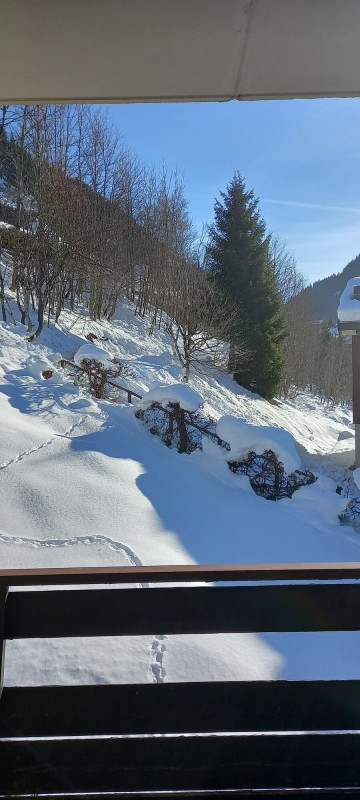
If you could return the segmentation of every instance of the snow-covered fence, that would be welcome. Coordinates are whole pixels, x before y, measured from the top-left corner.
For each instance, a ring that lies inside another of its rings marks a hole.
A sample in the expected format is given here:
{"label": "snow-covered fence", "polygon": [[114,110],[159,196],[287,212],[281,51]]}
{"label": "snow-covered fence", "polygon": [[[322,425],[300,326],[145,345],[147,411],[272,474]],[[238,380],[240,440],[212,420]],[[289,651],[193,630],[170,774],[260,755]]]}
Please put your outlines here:
{"label": "snow-covered fence", "polygon": [[[150,683],[142,685],[5,686],[0,701],[0,797],[20,798],[32,796],[69,798],[104,797],[114,792],[118,798],[133,796],[204,796],[274,796],[314,797],[320,794],[341,798],[360,793],[360,680],[202,682],[198,673],[196,683]],[[325,564],[126,567],[19,570],[0,571],[0,649],[3,668],[6,639],[147,635],[159,631],[166,635],[272,632],[354,631],[360,629],[360,562],[347,564]],[[139,588],[89,589],[89,585],[134,584]],[[201,581],[236,584],[232,585],[163,586]],[[43,587],[63,587],[44,592]]]}
{"label": "snow-covered fence", "polygon": [[[126,393],[127,397],[127,400],[131,405],[133,401],[133,397],[141,400],[142,396],[134,390],[128,387],[125,387],[113,381],[107,376],[106,380],[106,384],[116,390]],[[59,362],[60,366],[68,366],[72,368],[85,375],[89,375],[89,368],[80,365],[67,359],[61,359]]]}

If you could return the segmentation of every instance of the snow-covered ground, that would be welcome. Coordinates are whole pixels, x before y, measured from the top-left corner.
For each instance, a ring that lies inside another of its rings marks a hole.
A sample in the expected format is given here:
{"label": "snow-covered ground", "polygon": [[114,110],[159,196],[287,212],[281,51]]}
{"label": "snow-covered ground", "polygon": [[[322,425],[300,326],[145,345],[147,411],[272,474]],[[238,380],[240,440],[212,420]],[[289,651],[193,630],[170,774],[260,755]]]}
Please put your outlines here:
{"label": "snow-covered ground", "polygon": [[[229,375],[207,368],[202,374],[191,373],[191,387],[205,399],[204,411],[215,419],[229,414],[253,425],[284,429],[294,437],[302,463],[320,475],[317,482],[296,492],[292,498],[273,503],[254,495],[247,478],[232,474],[226,464],[220,447],[206,441],[204,451],[185,456],[167,448],[136,419],[133,407],[92,400],[70,381],[68,374],[57,365],[58,355],[72,359],[90,331],[99,337],[96,344],[129,368],[125,383],[142,395],[156,382],[167,385],[179,381],[182,373],[165,332],[157,331],[149,337],[149,322],[135,317],[132,305],[123,300],[112,323],[91,323],[84,312],[63,314],[60,326],[46,328],[37,344],[26,342],[26,330],[19,324],[0,323],[0,479],[1,483],[0,560],[1,567],[137,564],[216,563],[360,560],[360,537],[352,528],[341,526],[337,517],[348,501],[335,492],[336,483],[342,483],[351,494],[357,491],[348,468],[353,458],[353,435],[350,412],[342,409],[327,409],[306,393],[294,401],[271,404],[240,388]],[[357,634],[209,636],[146,637],[79,642],[23,642],[7,643],[6,683],[93,682],[101,677],[108,681],[243,679],[247,678],[360,676],[360,638]],[[42,370],[53,369],[53,377],[45,381]]]}

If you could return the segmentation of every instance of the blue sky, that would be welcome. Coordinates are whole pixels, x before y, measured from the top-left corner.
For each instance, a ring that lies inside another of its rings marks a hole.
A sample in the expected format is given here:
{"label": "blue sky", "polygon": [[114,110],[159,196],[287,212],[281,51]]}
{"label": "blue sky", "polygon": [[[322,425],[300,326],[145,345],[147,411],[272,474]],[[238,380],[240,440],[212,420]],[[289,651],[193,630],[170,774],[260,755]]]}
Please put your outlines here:
{"label": "blue sky", "polygon": [[214,199],[227,184],[237,168],[245,178],[247,187],[254,189],[269,230],[277,231],[286,241],[300,268],[311,281],[339,271],[360,252],[360,98],[353,99],[301,100],[285,101],[178,104],[149,104],[109,106],[109,115],[131,149],[148,165],[160,168],[164,162],[170,169],[176,167],[184,178],[190,211],[198,228],[212,220]]}

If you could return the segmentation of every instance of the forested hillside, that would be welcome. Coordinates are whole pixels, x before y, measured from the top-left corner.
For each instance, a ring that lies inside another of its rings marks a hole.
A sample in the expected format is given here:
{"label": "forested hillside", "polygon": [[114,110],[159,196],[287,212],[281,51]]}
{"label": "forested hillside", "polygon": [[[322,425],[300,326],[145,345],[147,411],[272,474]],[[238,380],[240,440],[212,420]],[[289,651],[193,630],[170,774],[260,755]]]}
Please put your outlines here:
{"label": "forested hillside", "polygon": [[340,296],[344,289],[348,280],[351,278],[359,276],[360,272],[360,253],[340,272],[329,276],[316,282],[305,289],[304,293],[309,299],[313,307],[316,318],[332,326],[337,325],[337,312]]}

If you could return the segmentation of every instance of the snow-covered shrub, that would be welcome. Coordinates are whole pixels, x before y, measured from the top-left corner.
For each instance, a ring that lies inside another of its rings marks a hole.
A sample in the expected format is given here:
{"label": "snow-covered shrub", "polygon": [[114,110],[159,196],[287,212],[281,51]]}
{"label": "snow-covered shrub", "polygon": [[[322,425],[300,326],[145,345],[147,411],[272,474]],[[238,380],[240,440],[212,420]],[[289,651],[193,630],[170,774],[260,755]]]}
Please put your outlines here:
{"label": "snow-covered shrub", "polygon": [[350,525],[356,530],[360,530],[360,497],[353,497],[348,504],[343,512],[339,516],[340,522],[345,525]]}
{"label": "snow-covered shrub", "polygon": [[92,395],[98,399],[117,399],[116,386],[116,379],[129,373],[128,369],[122,364],[113,360],[113,356],[107,351],[95,345],[92,341],[89,341],[78,349],[74,356],[74,363],[77,369],[74,375],[75,383],[86,389]]}
{"label": "snow-covered shrub", "polygon": [[287,431],[276,427],[251,425],[241,419],[229,415],[223,417],[218,421],[216,429],[218,435],[223,441],[228,442],[230,450],[228,462],[230,469],[235,473],[248,476],[252,487],[255,493],[269,500],[277,500],[287,497],[291,497],[296,489],[315,482],[315,476],[308,470],[302,471],[300,458],[297,452],[293,436]]}
{"label": "snow-covered shrub", "polygon": [[136,411],[137,418],[141,419],[152,434],[158,436],[166,446],[176,448],[179,453],[189,453],[202,449],[202,436],[207,436],[218,442],[215,421],[204,417],[199,411],[191,412],[182,409],[178,403],[168,402],[164,407],[159,403],[153,402],[150,407]]}
{"label": "snow-covered shrub", "polygon": [[313,473],[308,470],[296,470],[287,476],[283,464],[272,450],[266,450],[260,455],[252,451],[248,453],[246,457],[239,461],[228,461],[229,467],[234,473],[248,476],[252,487],[255,493],[269,500],[277,500],[292,497],[293,493],[302,486],[306,486],[315,482],[316,478]]}
{"label": "snow-covered shrub", "polygon": [[115,377],[113,369],[110,369],[104,366],[104,364],[94,359],[86,359],[81,362],[82,376],[78,376],[77,383],[88,389],[89,393],[97,399],[107,399],[107,386],[109,381]]}
{"label": "snow-covered shrub", "polygon": [[160,437],[165,444],[170,447],[176,447],[179,453],[190,453],[197,449],[202,449],[202,435],[206,435],[218,441],[218,437],[216,433],[216,423],[212,420],[204,417],[200,412],[200,408],[204,402],[202,396],[187,384],[166,384],[154,383],[149,390],[138,403],[139,408],[135,415],[143,421],[151,433]]}
{"label": "snow-covered shrub", "polygon": [[231,461],[241,461],[251,452],[261,454],[267,451],[272,451],[278,458],[287,474],[291,474],[300,468],[301,460],[298,454],[293,436],[286,430],[276,427],[251,425],[242,419],[229,415],[220,418],[217,424],[216,430],[220,439],[228,443],[230,447]]}
{"label": "snow-covered shrub", "polygon": [[74,356],[74,363],[78,366],[82,366],[84,361],[96,361],[102,364],[106,368],[111,369],[113,362],[113,356],[106,350],[99,347],[92,342],[88,342],[81,346],[76,352]]}
{"label": "snow-covered shrub", "polygon": [[[352,497],[344,510],[339,517],[341,523],[344,524],[350,525],[357,530],[360,530],[360,497]],[[360,488],[360,468],[358,468],[353,471],[352,476],[354,482],[357,487]],[[350,491],[349,486],[347,491]]]}
{"label": "snow-covered shrub", "polygon": [[139,402],[139,407],[143,409],[149,408],[155,403],[159,404],[165,408],[169,402],[177,405],[183,410],[192,413],[197,412],[204,402],[202,396],[188,385],[183,383],[165,384],[154,382],[150,389]]}
{"label": "snow-covered shrub", "polygon": [[105,399],[114,401],[118,401],[120,398],[124,399],[123,389],[127,389],[126,387],[118,386],[116,379],[131,375],[130,370],[123,364],[92,358],[84,358],[80,360],[78,358],[75,364],[63,359],[58,364],[67,370],[66,371],[75,384],[89,393],[97,399]]}

